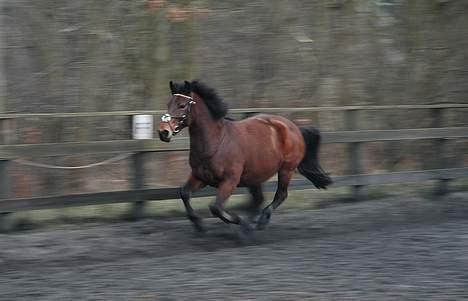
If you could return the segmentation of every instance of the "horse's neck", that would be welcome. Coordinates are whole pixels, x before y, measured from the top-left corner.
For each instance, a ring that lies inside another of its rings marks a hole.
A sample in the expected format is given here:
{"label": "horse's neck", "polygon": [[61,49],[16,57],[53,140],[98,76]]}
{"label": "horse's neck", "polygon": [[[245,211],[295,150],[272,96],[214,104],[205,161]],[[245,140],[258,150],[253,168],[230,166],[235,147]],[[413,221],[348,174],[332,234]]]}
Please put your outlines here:
{"label": "horse's neck", "polygon": [[196,114],[199,116],[193,116],[194,119],[189,129],[190,137],[190,150],[191,154],[197,154],[198,157],[203,157],[207,158],[212,156],[216,151],[222,141],[225,129],[225,127],[223,119],[218,120],[214,120],[209,114],[209,112],[203,112],[206,114]]}

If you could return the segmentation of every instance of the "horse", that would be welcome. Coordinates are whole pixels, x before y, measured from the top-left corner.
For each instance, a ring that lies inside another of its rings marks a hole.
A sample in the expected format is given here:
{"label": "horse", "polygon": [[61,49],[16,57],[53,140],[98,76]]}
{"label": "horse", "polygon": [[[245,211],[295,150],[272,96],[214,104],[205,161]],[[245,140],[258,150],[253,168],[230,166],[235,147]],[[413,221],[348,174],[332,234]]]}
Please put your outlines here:
{"label": "horse", "polygon": [[[318,153],[320,141],[320,131],[313,127],[299,127],[288,119],[277,115],[260,114],[238,121],[226,117],[228,109],[226,104],[214,89],[198,80],[179,82],[169,81],[172,96],[167,106],[167,112],[161,116],[158,132],[161,141],[167,142],[184,128],[188,127],[190,142],[189,163],[192,171],[188,179],[180,189],[180,196],[185,207],[187,216],[197,231],[204,232],[205,228],[201,219],[195,212],[191,205],[190,200],[192,194],[208,185],[217,188],[215,201],[209,205],[211,213],[226,223],[239,224],[242,234],[249,235],[253,229],[252,224],[256,223],[256,229],[261,230],[267,226],[274,211],[284,202],[288,195],[288,186],[296,169],[319,189],[326,189],[333,181],[322,169],[318,160]],[[249,218],[244,218],[225,209],[225,203],[237,187],[247,187],[252,197],[249,212]],[[277,189],[273,200],[266,208],[260,209],[265,200],[262,187],[263,183],[274,176],[277,173]]]}

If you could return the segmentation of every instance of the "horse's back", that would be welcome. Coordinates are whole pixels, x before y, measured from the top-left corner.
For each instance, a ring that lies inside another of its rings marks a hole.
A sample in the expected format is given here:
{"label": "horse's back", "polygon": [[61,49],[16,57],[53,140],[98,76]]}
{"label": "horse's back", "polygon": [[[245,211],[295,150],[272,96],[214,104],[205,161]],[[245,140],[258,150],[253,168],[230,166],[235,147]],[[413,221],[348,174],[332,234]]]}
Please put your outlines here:
{"label": "horse's back", "polygon": [[286,165],[293,169],[297,167],[303,158],[305,146],[300,129],[291,121],[281,116],[261,114],[239,121],[231,123],[236,130],[236,138],[240,147],[239,151],[243,154],[245,164],[241,182],[245,182],[246,186],[250,182],[262,182],[272,177],[278,170]]}
{"label": "horse's back", "polygon": [[[290,120],[281,116],[265,114],[261,114],[236,122],[235,123],[241,132],[245,133],[247,138],[256,138],[261,140],[256,142],[260,142],[264,145],[276,146],[281,148],[280,150],[286,153],[293,151],[297,148],[298,149],[304,148],[303,143],[303,138],[299,128]],[[264,143],[267,137],[269,141],[266,145]],[[264,139],[260,138],[260,136],[266,138]]]}

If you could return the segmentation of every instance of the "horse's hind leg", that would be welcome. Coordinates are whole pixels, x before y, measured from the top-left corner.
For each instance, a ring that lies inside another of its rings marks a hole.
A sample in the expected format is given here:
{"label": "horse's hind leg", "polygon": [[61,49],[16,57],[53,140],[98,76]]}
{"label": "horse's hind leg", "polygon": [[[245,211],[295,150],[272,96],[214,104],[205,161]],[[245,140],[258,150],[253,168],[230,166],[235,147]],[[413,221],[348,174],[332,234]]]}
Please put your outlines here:
{"label": "horse's hind leg", "polygon": [[257,185],[259,186],[254,186],[248,187],[250,193],[252,198],[251,203],[249,209],[249,218],[252,222],[256,222],[260,215],[261,211],[260,209],[265,200],[264,195],[262,189],[262,185]]}
{"label": "horse's hind leg", "polygon": [[275,209],[278,208],[287,197],[288,195],[288,186],[293,174],[294,170],[284,168],[279,170],[278,175],[278,184],[276,192],[273,201],[266,207],[264,209],[257,223],[257,229],[261,230],[265,228],[269,222],[272,214]]}
{"label": "horse's hind leg", "polygon": [[203,225],[202,219],[198,216],[196,214],[192,207],[190,202],[191,194],[205,187],[204,183],[196,178],[192,175],[186,183],[180,190],[180,195],[183,201],[186,210],[187,216],[193,224],[195,229],[199,232],[205,232],[205,229]]}

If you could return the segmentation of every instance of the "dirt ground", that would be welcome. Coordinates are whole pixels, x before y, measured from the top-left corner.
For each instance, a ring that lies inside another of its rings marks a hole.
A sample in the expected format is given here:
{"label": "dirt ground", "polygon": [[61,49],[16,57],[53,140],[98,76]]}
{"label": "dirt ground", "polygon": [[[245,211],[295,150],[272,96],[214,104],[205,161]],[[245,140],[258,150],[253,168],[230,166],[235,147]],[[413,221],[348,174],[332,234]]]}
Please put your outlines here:
{"label": "dirt ground", "polygon": [[238,244],[237,227],[226,225],[212,218],[206,220],[209,231],[203,236],[196,235],[186,219],[148,219],[136,222],[70,224],[51,229],[43,228],[0,235],[0,300],[266,300],[468,300],[468,193],[456,193],[442,199],[426,200],[412,196],[403,196],[373,201],[348,204],[313,210],[279,212],[273,216],[270,226],[264,231],[256,233],[255,241],[246,246]]}

